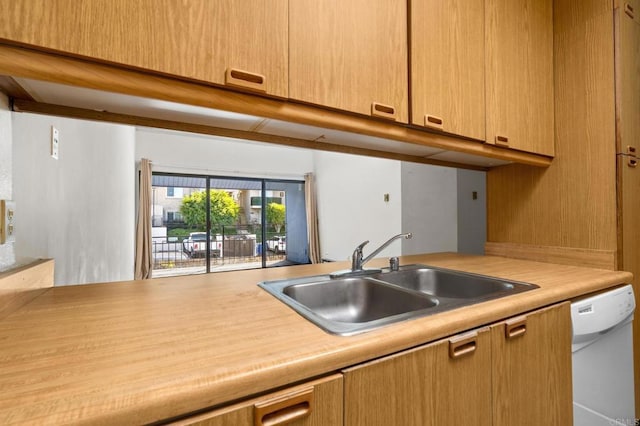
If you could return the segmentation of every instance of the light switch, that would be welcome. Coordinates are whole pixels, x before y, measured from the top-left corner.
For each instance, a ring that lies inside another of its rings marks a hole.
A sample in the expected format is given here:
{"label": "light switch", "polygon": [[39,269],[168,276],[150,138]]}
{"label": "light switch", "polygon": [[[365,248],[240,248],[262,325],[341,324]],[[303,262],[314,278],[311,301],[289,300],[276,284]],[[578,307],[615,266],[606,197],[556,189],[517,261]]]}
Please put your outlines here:
{"label": "light switch", "polygon": [[57,160],[59,156],[59,133],[58,129],[53,126],[51,126],[51,147],[50,149],[51,153],[51,157]]}

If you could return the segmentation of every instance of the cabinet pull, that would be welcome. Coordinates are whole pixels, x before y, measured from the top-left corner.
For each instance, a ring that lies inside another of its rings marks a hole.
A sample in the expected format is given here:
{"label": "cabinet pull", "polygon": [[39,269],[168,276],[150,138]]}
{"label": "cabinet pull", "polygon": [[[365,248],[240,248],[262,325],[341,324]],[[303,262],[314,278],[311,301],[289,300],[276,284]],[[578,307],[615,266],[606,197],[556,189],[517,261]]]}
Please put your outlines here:
{"label": "cabinet pull", "polygon": [[495,138],[495,143],[496,145],[507,146],[508,148],[509,144],[509,138],[505,136],[497,135]]}
{"label": "cabinet pull", "polygon": [[443,130],[443,122],[442,118],[427,114],[426,116],[425,114],[425,126],[428,127],[435,128],[441,130]]}
{"label": "cabinet pull", "polygon": [[635,156],[637,155],[637,151],[635,147],[633,146],[627,146],[626,150],[628,155],[636,157]]}
{"label": "cabinet pull", "polygon": [[312,413],[313,395],[313,386],[287,395],[266,401],[254,404],[254,426],[268,426],[283,425],[308,416]]}
{"label": "cabinet pull", "polygon": [[637,159],[633,157],[629,157],[628,160],[628,166],[632,168],[635,168],[637,165],[638,160]]}
{"label": "cabinet pull", "polygon": [[371,103],[371,116],[379,117],[396,121],[396,112],[393,106],[386,105],[375,102]]}
{"label": "cabinet pull", "polygon": [[239,87],[255,91],[266,92],[265,77],[262,75],[233,68],[227,68],[225,75],[225,83],[226,85]]}
{"label": "cabinet pull", "polygon": [[469,355],[475,352],[477,348],[477,332],[475,332],[470,334],[466,334],[462,336],[457,336],[449,339],[449,358],[455,359],[460,358],[466,355]]}
{"label": "cabinet pull", "polygon": [[625,3],[624,8],[625,13],[631,18],[633,19],[634,17],[634,8],[629,3]]}
{"label": "cabinet pull", "polygon": [[526,333],[526,316],[522,316],[524,317],[519,317],[508,320],[505,323],[505,336],[507,339],[511,339],[522,336]]}

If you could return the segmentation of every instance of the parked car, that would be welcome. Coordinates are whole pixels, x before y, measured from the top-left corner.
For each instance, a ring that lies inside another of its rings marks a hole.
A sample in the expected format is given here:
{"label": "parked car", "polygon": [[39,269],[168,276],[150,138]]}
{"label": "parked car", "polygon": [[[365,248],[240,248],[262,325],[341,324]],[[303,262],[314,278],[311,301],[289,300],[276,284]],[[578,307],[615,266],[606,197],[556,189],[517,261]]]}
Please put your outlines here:
{"label": "parked car", "polygon": [[[206,232],[194,232],[189,234],[189,237],[182,242],[183,251],[188,257],[192,258],[206,255]],[[222,257],[222,237],[219,235],[214,236],[212,235],[210,240],[211,252],[211,257]]]}
{"label": "parked car", "polygon": [[267,249],[276,253],[277,254],[286,252],[286,236],[274,236],[266,241]]}

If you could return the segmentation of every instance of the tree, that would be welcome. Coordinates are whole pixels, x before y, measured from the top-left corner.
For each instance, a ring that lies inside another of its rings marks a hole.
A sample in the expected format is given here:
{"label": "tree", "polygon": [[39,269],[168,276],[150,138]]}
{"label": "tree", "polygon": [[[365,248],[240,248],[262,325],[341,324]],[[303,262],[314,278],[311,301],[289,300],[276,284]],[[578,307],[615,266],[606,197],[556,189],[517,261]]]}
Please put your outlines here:
{"label": "tree", "polygon": [[[240,208],[231,195],[227,192],[223,190],[210,190],[210,216],[212,229],[236,223]],[[190,226],[202,229],[206,229],[206,191],[199,191],[183,197],[180,211],[186,224]]]}
{"label": "tree", "polygon": [[273,225],[279,234],[281,228],[285,223],[286,215],[285,206],[281,204],[272,202],[267,205],[266,214],[267,223]]}

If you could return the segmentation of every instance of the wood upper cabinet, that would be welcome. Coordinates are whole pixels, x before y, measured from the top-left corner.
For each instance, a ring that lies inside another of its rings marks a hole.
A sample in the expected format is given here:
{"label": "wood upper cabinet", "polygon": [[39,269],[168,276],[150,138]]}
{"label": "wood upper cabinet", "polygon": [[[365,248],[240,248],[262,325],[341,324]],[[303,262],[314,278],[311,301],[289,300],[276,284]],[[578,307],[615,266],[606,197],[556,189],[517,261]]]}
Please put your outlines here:
{"label": "wood upper cabinet", "polygon": [[491,425],[491,372],[489,367],[491,363],[491,342],[489,330],[485,329],[447,339],[361,365],[344,371],[345,424],[350,426],[401,425],[406,426],[487,425]]}
{"label": "wood upper cabinet", "polygon": [[486,142],[524,151],[554,156],[553,20],[552,16],[553,4],[552,0],[486,0],[485,6],[486,116]]}
{"label": "wood upper cabinet", "polygon": [[616,131],[617,152],[624,154],[632,154],[640,157],[640,80],[638,76],[640,72],[640,1],[623,1],[615,13],[617,46],[616,67],[616,112],[618,125]]}
{"label": "wood upper cabinet", "polygon": [[497,426],[520,425],[524,426],[555,425],[573,425],[571,349],[571,327],[570,304],[566,302],[491,326],[492,341],[493,401],[493,424]]}
{"label": "wood upper cabinet", "polygon": [[485,140],[485,100],[484,15],[484,0],[454,0],[445,2],[436,0],[411,0],[411,123],[451,133],[481,140]]}
{"label": "wood upper cabinet", "polygon": [[343,413],[343,382],[342,375],[334,375],[258,398],[240,403],[175,422],[170,424],[176,426],[269,426],[287,425],[292,426],[341,426]]}
{"label": "wood upper cabinet", "polygon": [[405,0],[297,0],[290,2],[289,73],[289,98],[297,100],[367,115],[372,115],[408,123],[408,106],[407,9]]}
{"label": "wood upper cabinet", "polygon": [[1,0],[3,12],[0,16],[0,38],[63,52],[223,85],[230,84],[286,98],[288,85],[288,0],[259,1],[254,0],[88,0],[80,2],[73,0]]}

